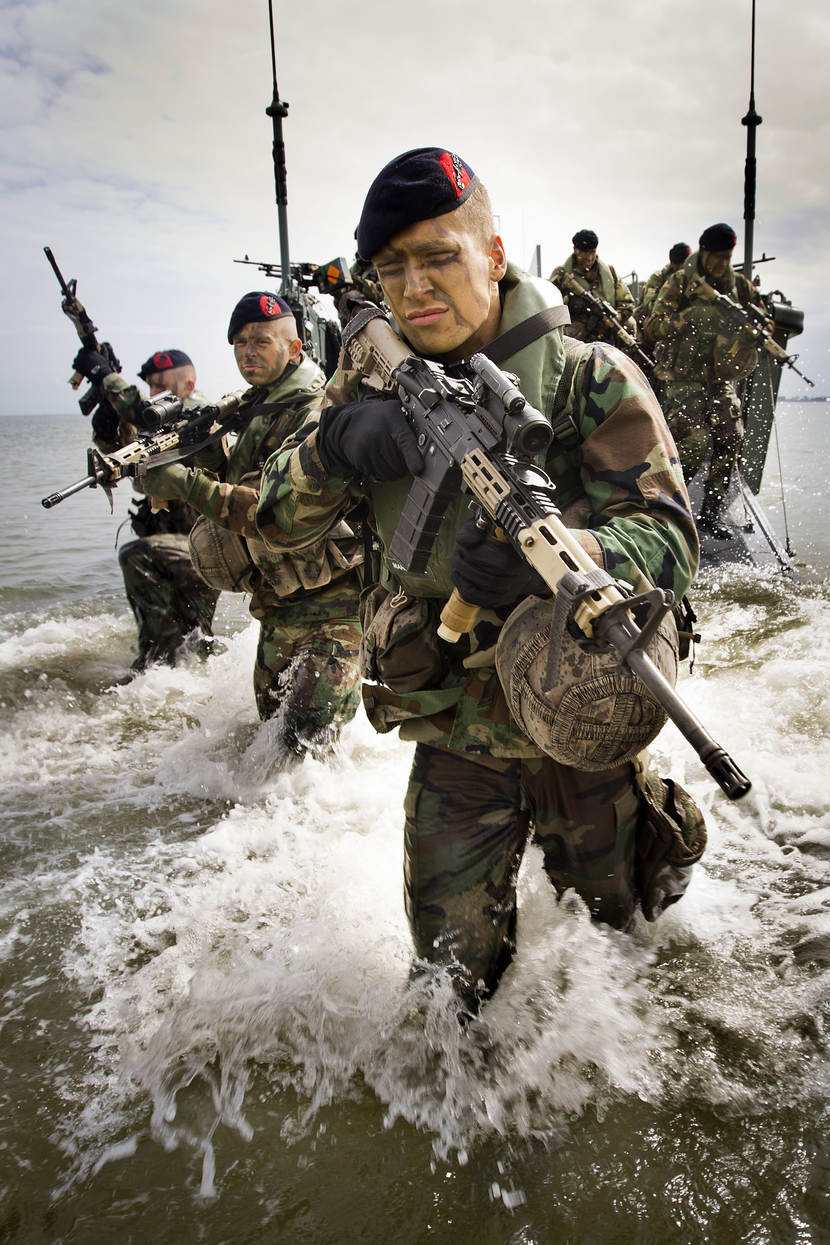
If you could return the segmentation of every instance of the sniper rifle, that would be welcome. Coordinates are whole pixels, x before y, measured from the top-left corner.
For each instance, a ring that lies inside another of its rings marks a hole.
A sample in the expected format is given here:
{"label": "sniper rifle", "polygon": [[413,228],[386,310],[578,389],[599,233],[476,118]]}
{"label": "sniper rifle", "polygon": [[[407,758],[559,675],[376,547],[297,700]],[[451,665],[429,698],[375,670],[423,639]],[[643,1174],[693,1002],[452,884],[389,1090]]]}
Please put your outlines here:
{"label": "sniper rifle", "polygon": [[140,434],[135,441],[111,453],[105,453],[91,446],[87,452],[88,474],[69,486],[43,498],[41,504],[48,509],[86,488],[103,487],[112,506],[112,488],[124,477],[135,477],[141,464],[151,459],[156,466],[185,459],[218,440],[238,425],[241,399],[246,389],[225,396],[216,403],[187,408],[185,415],[182,399],[167,391],[146,402],[142,410],[144,421],[158,431]]}
{"label": "sniper rifle", "polygon": [[[750,781],[703,727],[644,651],[664,615],[673,607],[673,593],[656,588],[639,595],[598,567],[564,524],[555,502],[553,481],[531,460],[549,446],[554,432],[546,418],[527,403],[515,380],[481,353],[469,356],[462,377],[449,377],[441,366],[410,354],[378,307],[365,303],[356,310],[343,332],[343,349],[371,386],[384,390],[394,388],[418,440],[425,464],[421,474],[415,477],[389,548],[389,557],[402,568],[424,574],[449,499],[462,487],[476,499],[496,538],[507,539],[543,579],[556,597],[550,639],[554,645],[572,617],[587,643],[600,646],[641,679],[698,754],[706,769],[730,799],[737,799],[750,789]],[[471,628],[478,608],[465,602],[455,590],[442,611],[439,635],[453,643]],[[644,621],[641,629],[633,619],[635,609]]]}
{"label": "sniper rifle", "polygon": [[736,329],[744,331],[756,344],[758,348],[766,351],[780,365],[787,365],[810,386],[814,388],[814,382],[803,374],[795,365],[798,355],[788,353],[773,337],[774,329],[769,327],[770,319],[762,309],[752,304],[744,306],[723,293],[718,291],[700,274],[695,274],[689,284],[686,292],[688,297],[696,296],[705,301],[715,303],[723,312],[728,322]]}
{"label": "sniper rifle", "polygon": [[640,347],[635,338],[625,327],[619,314],[611,304],[595,294],[575,276],[561,268],[556,274],[556,280],[566,287],[568,292],[583,299],[588,310],[599,317],[602,323],[609,331],[612,342],[616,342],[640,367],[648,375],[653,371],[655,364],[648,354]]}
{"label": "sniper rifle", "polygon": [[[72,321],[83,347],[101,354],[106,359],[113,371],[120,372],[121,366],[109,342],[99,342],[96,336],[97,328],[76,295],[77,280],[73,278],[67,282],[64,278],[49,246],[44,246],[44,253],[58,281],[63,295],[61,307],[65,315]],[[79,399],[79,406],[84,416],[89,416],[99,407],[112,414],[113,419],[117,422],[117,416],[92,385]],[[81,373],[74,372],[68,383],[76,390],[84,378]]]}

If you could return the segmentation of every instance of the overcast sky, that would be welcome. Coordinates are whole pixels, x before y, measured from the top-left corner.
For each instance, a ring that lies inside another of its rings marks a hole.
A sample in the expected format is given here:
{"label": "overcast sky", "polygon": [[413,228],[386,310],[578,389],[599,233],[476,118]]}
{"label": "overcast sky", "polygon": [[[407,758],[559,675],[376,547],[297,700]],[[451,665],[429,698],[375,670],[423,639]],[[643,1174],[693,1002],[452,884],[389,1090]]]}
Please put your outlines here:
{"label": "overcast sky", "polygon": [[[525,266],[539,243],[545,275],[569,253],[572,233],[585,226],[598,232],[600,254],[622,274],[649,275],[681,239],[695,246],[703,227],[723,219],[737,229],[742,259],[745,115],[748,101],[751,0],[274,0],[279,91],[291,108],[284,124],[291,259],[318,263],[354,252],[353,233],[369,181],[389,158],[416,145],[442,145],[460,152],[489,187],[509,255]],[[140,5],[102,0],[0,0],[0,140],[3,158],[2,261],[4,372],[1,414],[76,411],[67,379],[78,343],[42,250],[48,244],[105,338],[111,340],[129,377],[156,348],[179,347],[194,357],[201,388],[212,397],[241,386],[225,336],[230,311],[242,293],[275,286],[236,258],[279,259],[269,105],[272,91],[267,0],[146,0]],[[763,290],[779,288],[806,313],[806,332],[791,345],[820,392],[830,392],[830,314],[825,293],[830,221],[830,5],[827,0],[757,0],[756,79],[758,179],[754,253],[777,257],[760,268]],[[787,372],[782,393],[804,392],[799,378]]]}

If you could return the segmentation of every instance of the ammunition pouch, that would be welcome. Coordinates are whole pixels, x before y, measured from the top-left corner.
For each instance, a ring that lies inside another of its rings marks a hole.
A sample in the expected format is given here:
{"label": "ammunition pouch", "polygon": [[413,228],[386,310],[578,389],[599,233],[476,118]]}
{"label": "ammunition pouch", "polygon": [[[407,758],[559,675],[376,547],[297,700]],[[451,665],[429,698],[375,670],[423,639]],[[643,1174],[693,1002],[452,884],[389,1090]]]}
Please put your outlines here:
{"label": "ammunition pouch", "polygon": [[647,920],[654,921],[669,906],[681,898],[689,884],[692,866],[700,860],[707,842],[705,822],[700,809],[684,789],[671,779],[662,779],[648,772],[642,780],[640,816],[638,820],[636,839],[635,876],[643,913]]}
{"label": "ammunition pouch", "polygon": [[252,593],[263,579],[279,598],[315,591],[348,574],[363,562],[363,546],[344,523],[332,535],[297,553],[281,553],[270,550],[263,541],[255,538],[244,538],[201,515],[190,532],[190,552],[196,570],[208,584],[223,591]]}
{"label": "ammunition pouch", "polygon": [[414,692],[439,685],[444,672],[444,663],[437,634],[437,609],[429,599],[408,596],[402,592],[392,595],[379,584],[366,595],[362,607],[362,636],[360,648],[360,662],[362,677],[372,682],[380,683],[397,693]]}

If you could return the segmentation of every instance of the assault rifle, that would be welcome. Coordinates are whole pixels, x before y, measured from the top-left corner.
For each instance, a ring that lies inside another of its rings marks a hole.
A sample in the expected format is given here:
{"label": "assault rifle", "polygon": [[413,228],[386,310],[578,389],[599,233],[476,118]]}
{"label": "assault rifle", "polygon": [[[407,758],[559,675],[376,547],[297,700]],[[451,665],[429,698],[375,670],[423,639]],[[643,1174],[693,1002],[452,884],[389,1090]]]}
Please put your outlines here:
{"label": "assault rifle", "polygon": [[[547,419],[527,403],[514,379],[481,354],[470,355],[462,378],[450,378],[441,366],[410,354],[379,308],[364,302],[342,333],[345,352],[371,385],[380,389],[395,388],[425,458],[423,472],[415,477],[389,548],[389,557],[403,569],[423,574],[449,500],[462,488],[474,497],[499,538],[506,537],[544,580],[556,597],[551,633],[553,645],[572,617],[588,642],[599,645],[642,680],[698,754],[706,768],[728,797],[735,800],[749,791],[751,783],[728,754],[709,735],[647,655],[644,649],[673,603],[673,593],[656,588],[639,595],[598,567],[564,524],[555,503],[553,482],[531,459],[549,446],[553,433]],[[455,590],[442,612],[439,634],[452,643],[471,628],[478,607],[467,605]],[[645,619],[642,629],[633,620],[634,609]]]}
{"label": "assault rifle", "polygon": [[87,452],[88,475],[69,486],[42,499],[41,504],[48,509],[86,488],[103,487],[112,506],[112,489],[123,477],[135,477],[141,464],[153,459],[153,466],[185,459],[218,440],[237,425],[241,399],[246,389],[222,397],[217,403],[188,408],[185,415],[183,401],[168,391],[145,403],[142,413],[147,426],[155,426],[157,431],[140,434],[135,441],[111,453],[105,453],[91,446]]}
{"label": "assault rifle", "polygon": [[612,342],[616,342],[640,367],[647,375],[654,369],[655,363],[646,352],[640,347],[635,338],[625,327],[618,312],[605,300],[596,295],[572,274],[560,268],[556,273],[557,280],[572,294],[581,297],[589,310],[600,318],[602,323],[609,331]]}
{"label": "assault rifle", "polygon": [[810,386],[814,388],[814,382],[803,374],[795,365],[798,355],[791,355],[774,339],[773,330],[769,328],[770,317],[760,308],[752,304],[744,306],[711,286],[701,274],[695,274],[687,287],[687,296],[698,296],[705,301],[714,303],[723,311],[728,322],[735,328],[745,331],[756,343],[758,348],[767,351],[778,364],[788,366]]}
{"label": "assault rifle", "polygon": [[[76,295],[77,280],[73,278],[67,282],[64,278],[49,246],[44,246],[44,253],[57,279],[63,294],[61,308],[74,325],[79,338],[84,347],[97,352],[106,358],[114,372],[121,372],[121,366],[109,342],[99,342],[96,336],[97,328]],[[91,415],[98,406],[111,410],[106,402],[97,393],[94,387],[90,387],[79,399],[79,407],[85,416]],[[77,389],[84,378],[81,373],[75,372],[69,382],[73,389]],[[118,420],[113,411],[113,418]]]}

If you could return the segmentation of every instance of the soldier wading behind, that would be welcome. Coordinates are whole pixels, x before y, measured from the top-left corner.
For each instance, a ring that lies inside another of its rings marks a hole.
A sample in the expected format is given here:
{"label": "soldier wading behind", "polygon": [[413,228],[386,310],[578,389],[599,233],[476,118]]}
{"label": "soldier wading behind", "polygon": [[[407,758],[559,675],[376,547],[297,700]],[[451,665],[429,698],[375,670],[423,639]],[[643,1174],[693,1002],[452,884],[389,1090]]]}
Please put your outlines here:
{"label": "soldier wading behind", "polygon": [[291,309],[284,300],[264,290],[245,294],[233,310],[227,332],[241,376],[253,386],[243,397],[244,424],[230,450],[213,446],[199,454],[193,467],[178,463],[142,469],[141,486],[154,498],[181,499],[201,515],[189,537],[196,568],[218,588],[251,593],[250,612],[261,623],[254,675],[254,690],[260,719],[278,719],[280,742],[286,752],[301,755],[309,744],[327,743],[339,726],[353,717],[359,702],[358,650],[360,635],[358,605],[363,545],[345,522],[299,554],[269,555],[257,535],[254,519],[263,462],[320,405],[325,387],[322,369],[304,355]]}
{"label": "soldier wading behind", "polygon": [[[380,582],[364,622],[364,649],[371,652],[377,682],[364,684],[364,703],[373,726],[417,743],[405,804],[405,899],[420,970],[434,964],[449,968],[464,1008],[473,1011],[495,988],[515,949],[517,872],[531,831],[543,851],[546,871],[558,892],[577,891],[594,917],[621,929],[629,926],[639,905],[652,918],[683,892],[706,835],[699,812],[678,786],[648,774],[641,760],[598,772],[565,767],[552,759],[512,721],[495,667],[500,630],[517,604],[546,587],[510,544],[485,539],[475,522],[469,496],[460,492],[449,500],[425,575],[400,572],[387,553],[405,498],[423,459],[396,396],[365,397],[358,375],[341,372],[331,379],[332,404],[266,463],[257,523],[267,543],[296,548],[318,538],[364,497],[381,544]],[[673,443],[643,374],[619,351],[601,344],[569,343],[546,315],[554,307],[560,325],[568,319],[553,285],[531,278],[507,262],[486,191],[464,160],[439,148],[408,151],[383,169],[368,191],[357,234],[359,254],[374,264],[398,330],[412,350],[448,368],[542,311],[544,324],[500,364],[515,375],[528,402],[554,419],[558,434],[544,464],[556,484],[565,520],[598,564],[638,588],[654,582],[682,597],[696,569],[699,545]],[[455,646],[437,638],[435,626],[454,585],[481,610],[473,631]],[[653,852],[657,819],[673,840],[668,859],[657,869],[639,867]]]}

